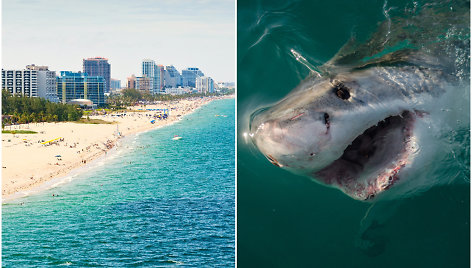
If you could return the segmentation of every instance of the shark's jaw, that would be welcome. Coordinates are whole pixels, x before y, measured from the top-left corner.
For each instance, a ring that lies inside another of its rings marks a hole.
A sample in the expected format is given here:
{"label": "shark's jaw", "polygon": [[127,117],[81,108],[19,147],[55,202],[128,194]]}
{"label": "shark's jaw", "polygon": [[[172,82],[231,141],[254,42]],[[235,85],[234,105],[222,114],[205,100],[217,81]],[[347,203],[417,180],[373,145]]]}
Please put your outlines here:
{"label": "shark's jaw", "polygon": [[422,114],[418,112],[403,111],[401,114],[390,116],[365,130],[361,135],[357,136],[345,150],[342,156],[324,168],[312,174],[314,178],[321,182],[338,188],[354,199],[363,200],[367,200],[372,199],[384,191],[388,189],[402,177],[399,174],[409,163],[416,149],[416,145],[413,134],[413,130],[416,118]]}

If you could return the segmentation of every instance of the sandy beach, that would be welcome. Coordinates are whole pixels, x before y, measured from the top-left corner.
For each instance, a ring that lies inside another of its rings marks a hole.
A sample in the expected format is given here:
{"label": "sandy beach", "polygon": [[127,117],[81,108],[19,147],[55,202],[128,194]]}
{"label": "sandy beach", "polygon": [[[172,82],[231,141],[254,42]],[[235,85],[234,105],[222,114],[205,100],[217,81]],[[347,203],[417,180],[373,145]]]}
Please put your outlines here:
{"label": "sandy beach", "polygon": [[[33,123],[16,126],[6,127],[5,130],[29,130],[37,132],[37,134],[2,134],[2,199],[8,199],[17,192],[30,190],[55,178],[65,176],[71,171],[84,165],[105,154],[111,149],[116,146],[118,141],[123,137],[156,128],[171,124],[205,104],[213,100],[226,97],[208,97],[166,102],[150,105],[129,107],[126,112],[89,116],[90,119],[101,119],[112,124],[89,124],[69,122],[53,123]],[[160,111],[150,111],[147,109],[170,109],[170,115],[167,119],[151,122]]]}

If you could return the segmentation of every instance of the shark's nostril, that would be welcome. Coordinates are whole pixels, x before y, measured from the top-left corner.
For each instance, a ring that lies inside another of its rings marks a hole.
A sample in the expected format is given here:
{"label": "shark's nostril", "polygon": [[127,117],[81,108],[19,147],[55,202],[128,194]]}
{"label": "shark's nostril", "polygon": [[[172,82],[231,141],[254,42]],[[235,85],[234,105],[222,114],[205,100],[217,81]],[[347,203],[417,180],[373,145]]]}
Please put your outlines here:
{"label": "shark's nostril", "polygon": [[269,107],[267,107],[259,109],[252,113],[250,117],[249,124],[250,130],[255,124],[256,126],[258,125],[262,122],[264,121],[264,117],[263,113],[269,109]]}

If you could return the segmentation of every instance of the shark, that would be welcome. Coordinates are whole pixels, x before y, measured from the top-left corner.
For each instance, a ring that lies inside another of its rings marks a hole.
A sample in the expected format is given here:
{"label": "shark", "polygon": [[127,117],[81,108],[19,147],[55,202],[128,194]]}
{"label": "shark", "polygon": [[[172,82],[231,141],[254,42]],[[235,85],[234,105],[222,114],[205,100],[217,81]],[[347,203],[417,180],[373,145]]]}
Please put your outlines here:
{"label": "shark", "polygon": [[[453,115],[444,116],[444,107],[438,104],[447,103],[448,107],[454,107],[455,96],[468,94],[458,91],[461,86],[468,88],[469,73],[469,8],[465,4],[462,12],[451,13],[449,9],[439,11],[434,7],[426,8],[413,17],[386,20],[367,42],[360,44],[353,39],[343,46],[333,58],[321,66],[312,69],[311,74],[286,96],[275,104],[254,111],[250,116],[249,135],[253,143],[271,164],[294,173],[308,177],[324,185],[335,187],[356,200],[373,200],[386,191],[405,181],[414,180],[415,171],[421,170],[432,159],[427,157],[435,143],[435,135],[430,127],[433,121],[436,129],[441,129],[441,120],[456,120]],[[410,25],[414,25],[418,31],[407,31]],[[448,27],[437,27],[444,24]]]}

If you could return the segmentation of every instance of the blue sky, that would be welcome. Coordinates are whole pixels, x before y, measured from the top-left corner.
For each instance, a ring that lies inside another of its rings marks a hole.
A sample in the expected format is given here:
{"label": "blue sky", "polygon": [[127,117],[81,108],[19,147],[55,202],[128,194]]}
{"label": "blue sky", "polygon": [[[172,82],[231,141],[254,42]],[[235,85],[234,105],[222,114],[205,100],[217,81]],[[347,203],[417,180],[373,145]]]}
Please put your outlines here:
{"label": "blue sky", "polygon": [[24,68],[27,64],[45,65],[50,66],[50,70],[60,71],[64,70],[77,71],[82,70],[82,59],[97,56],[108,58],[111,65],[112,78],[120,79],[123,83],[130,74],[141,75],[141,61],[145,58],[154,59],[158,64],[169,65],[173,64],[179,71],[187,67],[199,67],[207,76],[211,76],[217,81],[235,81],[235,5],[233,0],[135,0],[131,1],[119,0],[108,0],[96,1],[92,0],[72,1],[46,0],[2,0],[2,68]]}

